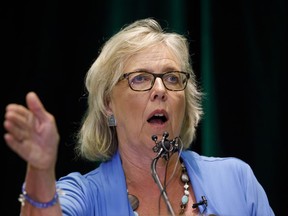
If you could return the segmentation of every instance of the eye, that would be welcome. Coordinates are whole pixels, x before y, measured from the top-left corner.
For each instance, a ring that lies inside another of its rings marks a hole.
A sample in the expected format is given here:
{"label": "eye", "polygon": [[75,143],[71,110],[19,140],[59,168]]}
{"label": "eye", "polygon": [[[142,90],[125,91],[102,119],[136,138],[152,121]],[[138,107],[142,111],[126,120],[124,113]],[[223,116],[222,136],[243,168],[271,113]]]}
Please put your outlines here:
{"label": "eye", "polygon": [[133,74],[129,80],[130,80],[130,83],[135,84],[140,84],[146,82],[150,82],[151,80],[151,75],[146,73],[135,73],[137,74]]}
{"label": "eye", "polygon": [[166,74],[165,78],[164,78],[166,82],[173,84],[175,84],[179,83],[179,75],[178,75],[174,73],[168,73],[170,74]]}

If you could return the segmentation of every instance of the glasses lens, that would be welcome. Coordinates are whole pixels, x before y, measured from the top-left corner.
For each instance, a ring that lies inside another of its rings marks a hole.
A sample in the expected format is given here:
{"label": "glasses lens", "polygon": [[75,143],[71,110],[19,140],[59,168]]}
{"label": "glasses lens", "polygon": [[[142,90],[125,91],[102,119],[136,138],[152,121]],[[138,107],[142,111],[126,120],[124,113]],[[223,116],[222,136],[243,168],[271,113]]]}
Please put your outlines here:
{"label": "glasses lens", "polygon": [[180,72],[168,72],[166,73],[165,73],[162,79],[166,88],[173,91],[179,91],[185,89],[187,82],[187,77],[186,73]]}
{"label": "glasses lens", "polygon": [[151,85],[153,81],[154,77],[152,74],[144,72],[135,72],[130,74],[128,79],[130,87],[134,90],[138,91],[142,91],[147,90],[151,88]]}

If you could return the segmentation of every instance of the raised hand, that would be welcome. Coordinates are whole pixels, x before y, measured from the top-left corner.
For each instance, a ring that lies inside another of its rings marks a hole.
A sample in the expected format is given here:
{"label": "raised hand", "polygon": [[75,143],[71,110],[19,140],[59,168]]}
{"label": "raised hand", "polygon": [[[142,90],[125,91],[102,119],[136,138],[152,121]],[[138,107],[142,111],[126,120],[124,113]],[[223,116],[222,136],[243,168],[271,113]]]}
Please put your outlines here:
{"label": "raised hand", "polygon": [[54,169],[57,157],[57,152],[59,141],[59,136],[54,116],[47,112],[37,95],[33,92],[29,92],[26,96],[27,107],[17,104],[11,104],[7,105],[5,114],[4,127],[7,132],[4,136],[4,138],[8,146],[22,158],[32,167],[41,170],[49,170]]}

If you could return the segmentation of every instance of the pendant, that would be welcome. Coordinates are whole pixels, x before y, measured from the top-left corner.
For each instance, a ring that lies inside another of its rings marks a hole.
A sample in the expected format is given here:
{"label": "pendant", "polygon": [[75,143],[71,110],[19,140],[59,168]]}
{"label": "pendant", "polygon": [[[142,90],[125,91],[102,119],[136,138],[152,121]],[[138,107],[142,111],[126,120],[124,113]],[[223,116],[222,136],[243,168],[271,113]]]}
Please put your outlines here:
{"label": "pendant", "polygon": [[130,203],[133,210],[134,212],[139,206],[139,200],[135,195],[129,194],[128,193],[128,198]]}

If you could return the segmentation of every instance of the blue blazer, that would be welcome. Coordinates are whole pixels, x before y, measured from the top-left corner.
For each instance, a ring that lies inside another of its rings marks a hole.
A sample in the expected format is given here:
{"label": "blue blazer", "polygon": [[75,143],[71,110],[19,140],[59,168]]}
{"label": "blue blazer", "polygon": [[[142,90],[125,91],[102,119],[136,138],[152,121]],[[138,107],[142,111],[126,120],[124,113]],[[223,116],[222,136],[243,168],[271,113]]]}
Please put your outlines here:
{"label": "blue blazer", "polygon": [[[202,156],[193,151],[187,150],[180,153],[186,166],[197,201],[201,201],[203,196],[205,196],[208,206],[200,205],[199,210],[205,215],[213,214],[219,216],[274,216],[274,213],[269,204],[268,199],[264,190],[257,180],[252,170],[248,164],[241,160],[233,157],[222,158]],[[61,178],[57,181],[57,187],[62,189],[65,195],[59,197],[63,215],[68,216],[135,216],[128,199],[126,183],[119,153],[117,151],[110,161],[101,163],[97,168],[85,174],[77,172],[73,172]]]}

